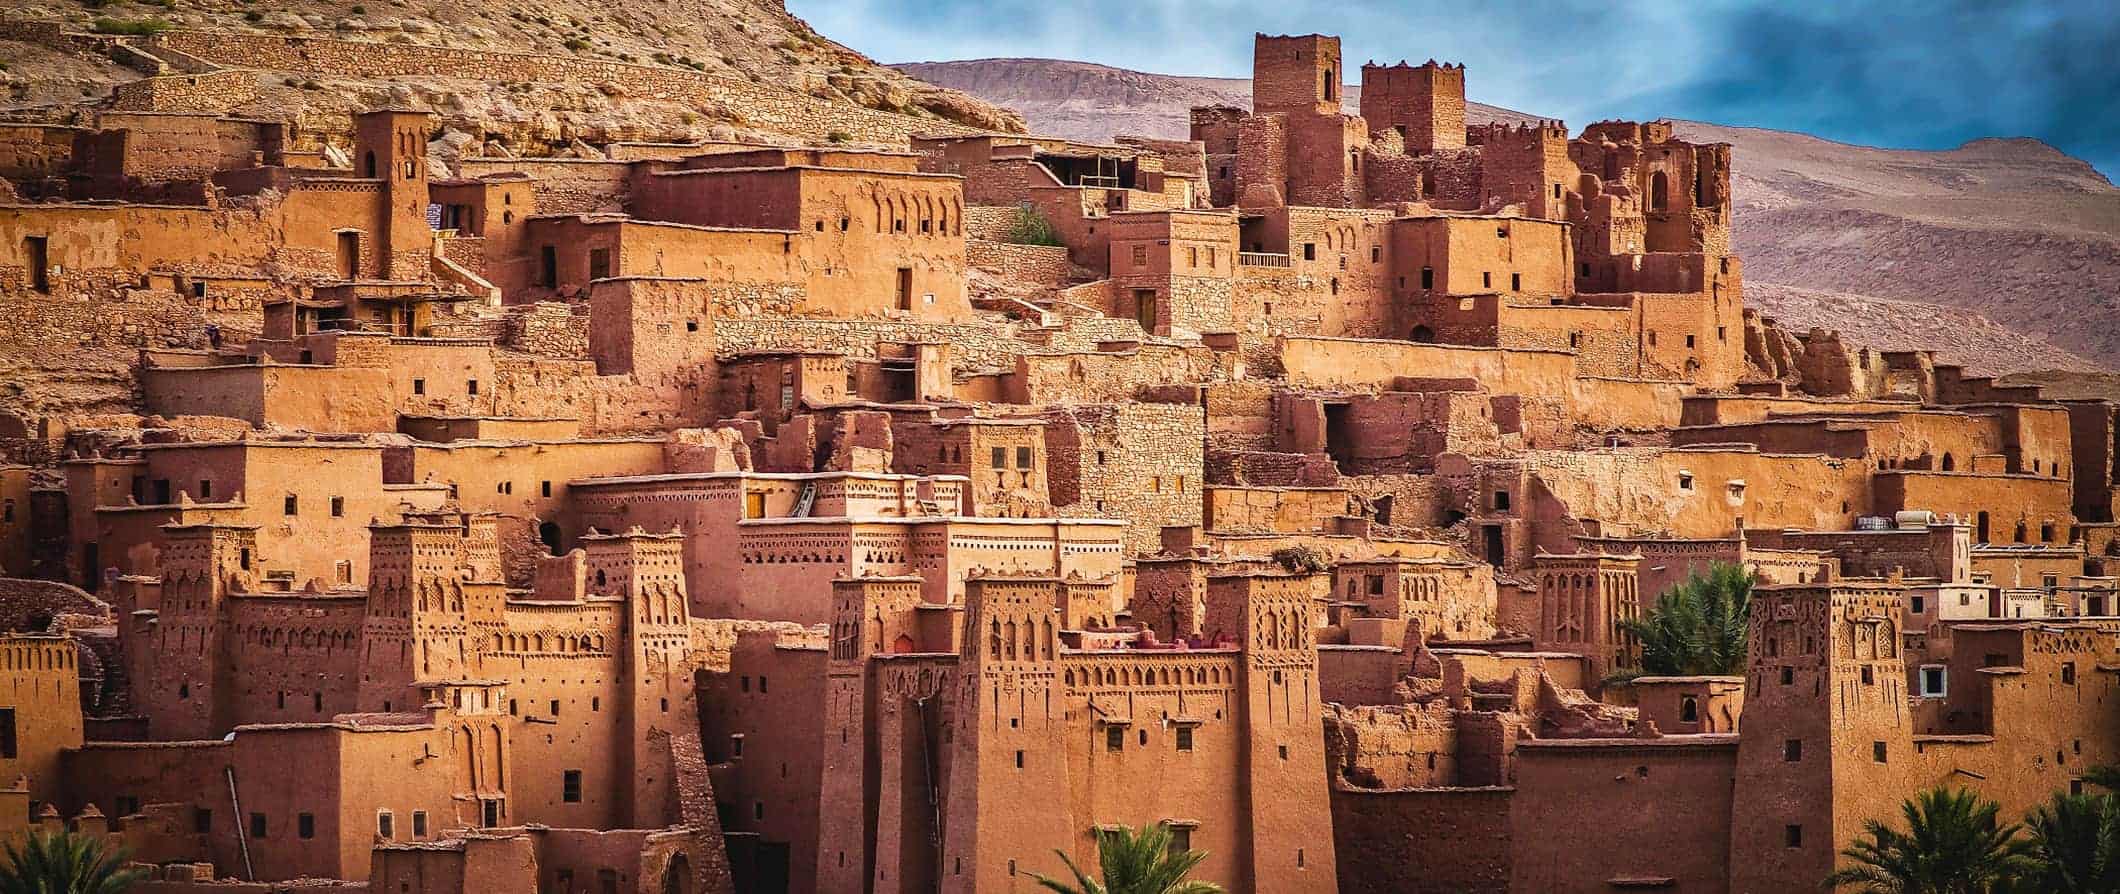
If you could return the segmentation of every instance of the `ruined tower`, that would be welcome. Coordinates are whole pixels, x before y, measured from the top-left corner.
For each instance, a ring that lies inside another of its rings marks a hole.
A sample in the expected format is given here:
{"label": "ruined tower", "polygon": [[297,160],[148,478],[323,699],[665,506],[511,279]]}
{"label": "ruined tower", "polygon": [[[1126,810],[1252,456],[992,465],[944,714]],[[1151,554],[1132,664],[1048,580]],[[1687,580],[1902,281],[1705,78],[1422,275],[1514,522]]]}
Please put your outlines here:
{"label": "ruined tower", "polygon": [[1390,66],[1370,64],[1362,68],[1360,112],[1372,131],[1395,130],[1402,137],[1407,155],[1424,155],[1462,149],[1466,146],[1464,66],[1431,61],[1415,67],[1402,62]]}

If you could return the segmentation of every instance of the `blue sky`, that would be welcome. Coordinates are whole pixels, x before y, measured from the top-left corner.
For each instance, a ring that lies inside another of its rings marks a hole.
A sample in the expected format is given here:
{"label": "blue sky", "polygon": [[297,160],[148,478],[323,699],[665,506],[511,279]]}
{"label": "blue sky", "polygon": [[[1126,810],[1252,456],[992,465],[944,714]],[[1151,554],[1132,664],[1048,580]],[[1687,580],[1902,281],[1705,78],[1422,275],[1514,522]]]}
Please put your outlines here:
{"label": "blue sky", "polygon": [[1674,117],[1799,131],[1846,142],[1892,147],[1947,148],[1984,136],[2031,136],[2095,163],[2109,178],[2120,172],[2120,17],[2111,1],[1938,0],[1865,4],[1734,0],[1636,0],[1620,3],[1523,0],[1443,6],[1404,2],[1285,0],[1255,2],[1140,0],[788,0],[789,9],[829,36],[887,63],[1015,56],[1072,59],[1171,74],[1246,77],[1253,32],[1339,34],[1350,71],[1365,61],[1455,60],[1468,65],[1468,94],[1477,101],[1566,119],[1573,128],[1602,118]]}

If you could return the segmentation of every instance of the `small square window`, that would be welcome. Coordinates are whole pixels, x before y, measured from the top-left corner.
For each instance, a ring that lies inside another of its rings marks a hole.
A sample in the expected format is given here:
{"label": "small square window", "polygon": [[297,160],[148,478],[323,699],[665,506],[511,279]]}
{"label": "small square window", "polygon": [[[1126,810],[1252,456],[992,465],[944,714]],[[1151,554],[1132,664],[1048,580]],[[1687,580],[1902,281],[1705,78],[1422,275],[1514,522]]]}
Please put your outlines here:
{"label": "small square window", "polygon": [[1793,685],[1793,667],[1785,666],[1780,669],[1780,681],[1782,685]]}
{"label": "small square window", "polygon": [[266,813],[251,813],[250,818],[250,837],[254,839],[262,839],[267,837],[268,827]]}
{"label": "small square window", "polygon": [[1792,824],[1785,826],[1785,846],[1789,848],[1798,848],[1802,846],[1802,825]]}
{"label": "small square window", "polygon": [[1124,744],[1124,728],[1117,725],[1106,726],[1105,737],[1105,747],[1108,752],[1119,752],[1123,750]]}
{"label": "small square window", "polygon": [[1802,757],[1802,739],[1785,739],[1784,746],[1784,762],[1799,762]]}
{"label": "small square window", "polygon": [[1940,665],[1924,665],[1919,672],[1920,687],[1919,696],[1926,698],[1941,698],[1947,695],[1947,668]]}
{"label": "small square window", "polygon": [[415,838],[426,837],[428,833],[427,812],[415,810],[412,814],[412,833]]}
{"label": "small square window", "polygon": [[1008,467],[1007,458],[1007,449],[1003,447],[992,447],[990,453],[990,464],[993,469],[1005,469]]}
{"label": "small square window", "polygon": [[394,815],[389,811],[379,811],[377,815],[377,835],[382,838],[389,839],[394,837]]}
{"label": "small square window", "polygon": [[302,839],[312,839],[315,835],[315,821],[313,815],[307,812],[298,814],[297,823],[298,837]]}
{"label": "small square window", "polygon": [[283,515],[292,516],[298,515],[299,509],[299,501],[297,496],[290,494],[283,497]]}
{"label": "small square window", "polygon": [[330,513],[332,517],[344,517],[344,497],[335,496],[330,499]]}
{"label": "small square window", "polygon": [[425,395],[425,383],[423,378],[416,378],[412,380],[412,392],[416,395]]}
{"label": "small square window", "polygon": [[1877,763],[1888,763],[1888,746],[1886,742],[1880,741],[1873,741],[1873,760]]}
{"label": "small square window", "polygon": [[1175,745],[1177,750],[1189,752],[1194,750],[1194,729],[1189,726],[1178,726],[1175,731]]}
{"label": "small square window", "polygon": [[582,799],[582,771],[577,769],[563,770],[563,783],[562,800],[567,803],[579,803]]}
{"label": "small square window", "polygon": [[1031,447],[1027,446],[1020,446],[1016,448],[1016,465],[1018,469],[1030,469],[1033,465],[1033,451]]}

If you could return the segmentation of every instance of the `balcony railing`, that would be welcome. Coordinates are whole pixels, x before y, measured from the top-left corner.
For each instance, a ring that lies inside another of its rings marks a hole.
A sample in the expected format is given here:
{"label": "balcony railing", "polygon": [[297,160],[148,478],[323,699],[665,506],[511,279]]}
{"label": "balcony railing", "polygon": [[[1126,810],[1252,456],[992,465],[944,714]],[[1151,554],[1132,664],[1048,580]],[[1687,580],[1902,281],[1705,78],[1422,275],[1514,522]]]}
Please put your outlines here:
{"label": "balcony railing", "polygon": [[1285,268],[1290,266],[1290,258],[1288,254],[1278,253],[1239,252],[1240,266],[1275,267]]}

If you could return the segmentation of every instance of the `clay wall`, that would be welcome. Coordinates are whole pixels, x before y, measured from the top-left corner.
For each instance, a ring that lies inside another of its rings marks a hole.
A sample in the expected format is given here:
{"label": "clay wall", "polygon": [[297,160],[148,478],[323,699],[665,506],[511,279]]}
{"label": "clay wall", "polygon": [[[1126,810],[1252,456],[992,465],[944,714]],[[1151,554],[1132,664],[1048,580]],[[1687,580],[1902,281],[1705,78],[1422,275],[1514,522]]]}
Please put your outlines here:
{"label": "clay wall", "polygon": [[138,474],[147,497],[142,506],[104,505],[89,510],[99,532],[94,539],[103,562],[126,573],[157,574],[161,537],[156,526],[178,507],[156,504],[165,480],[173,498],[197,501],[223,522],[257,524],[259,575],[290,574],[298,585],[313,579],[325,587],[367,581],[368,566],[367,526],[371,519],[397,517],[407,496],[384,490],[380,449],[372,446],[307,443],[236,442],[151,447],[140,451],[148,466]]}
{"label": "clay wall", "polygon": [[802,264],[810,300],[840,316],[878,316],[896,310],[921,319],[955,320],[971,316],[963,291],[964,254],[962,181],[951,175],[793,167],[768,169],[705,169],[654,174],[645,179],[630,208],[643,218],[700,226],[752,228],[801,233],[793,249]]}
{"label": "clay wall", "polygon": [[[1672,890],[1708,892],[1730,890],[1731,839],[1727,827],[1732,810],[1737,743],[1733,736],[1671,737],[1657,740],[1566,740],[1526,742],[1516,749],[1516,790],[1510,800],[1510,891],[1602,892],[1633,880],[1669,879],[1658,886]],[[1583,804],[1600,804],[1636,819],[1627,823],[1577,823]],[[1542,832],[1573,822],[1588,837],[1572,840]]]}
{"label": "clay wall", "polygon": [[786,631],[757,626],[739,630],[726,673],[701,673],[702,741],[709,763],[727,765],[717,770],[715,792],[726,832],[757,834],[762,840],[787,846],[788,891],[815,890],[820,854],[820,806],[825,777],[825,648]]}
{"label": "clay wall", "polygon": [[1336,783],[1331,792],[1335,846],[1343,892],[1442,894],[1507,891],[1521,838],[1510,822],[1513,792],[1503,787],[1366,789]]}
{"label": "clay wall", "polygon": [[631,193],[634,166],[630,162],[596,159],[537,158],[465,158],[458,161],[457,173],[464,177],[479,178],[511,173],[527,175],[533,204],[531,208],[503,210],[517,221],[533,214],[583,214],[622,211]]}
{"label": "clay wall", "polygon": [[2026,475],[2000,475],[1893,470],[1876,471],[1874,514],[1889,516],[1904,510],[1927,510],[1941,516],[1973,521],[1975,543],[2067,543],[2073,524],[2073,488],[2067,480]]}
{"label": "clay wall", "polygon": [[10,779],[27,778],[31,796],[41,801],[57,801],[64,791],[61,771],[62,751],[80,747],[83,741],[81,666],[74,642],[64,637],[23,634],[0,634],[0,666],[4,666],[9,689],[0,699],[0,734],[4,734],[8,749],[0,758],[0,773]]}
{"label": "clay wall", "polygon": [[1542,547],[1557,553],[1566,548],[1550,540],[1553,522],[1562,516],[1595,520],[1606,537],[1659,532],[1682,538],[1726,537],[1737,528],[1740,516],[1746,528],[1792,527],[1813,530],[1844,530],[1852,527],[1857,516],[1882,513],[1885,498],[1871,499],[1868,469],[1823,457],[1763,454],[1740,450],[1668,450],[1624,448],[1578,452],[1542,451],[1533,454],[1538,485],[1530,515]]}

